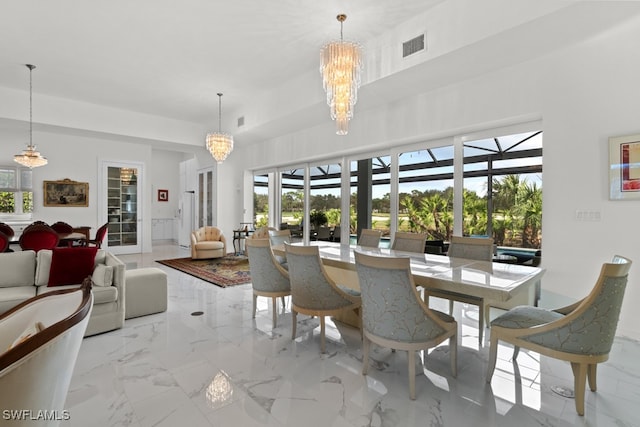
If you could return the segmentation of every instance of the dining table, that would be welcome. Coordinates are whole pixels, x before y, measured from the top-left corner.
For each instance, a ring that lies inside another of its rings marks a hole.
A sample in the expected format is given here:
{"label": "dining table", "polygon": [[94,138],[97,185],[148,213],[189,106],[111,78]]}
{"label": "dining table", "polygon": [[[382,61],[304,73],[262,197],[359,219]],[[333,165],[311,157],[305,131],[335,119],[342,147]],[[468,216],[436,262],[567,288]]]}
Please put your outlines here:
{"label": "dining table", "polygon": [[[374,248],[322,241],[310,242],[310,244],[318,247],[321,259],[329,276],[338,284],[359,291],[359,284],[356,269],[354,252],[357,251],[369,255],[385,257],[406,257],[410,259],[411,272],[416,286],[424,288],[441,290],[499,302],[513,302],[518,304],[537,305],[540,295],[540,281],[545,272],[543,268],[498,262],[482,261],[424,253],[414,253],[382,248]],[[281,255],[285,254],[285,248],[281,246],[273,246],[273,252]],[[344,321],[353,324],[354,319]]]}

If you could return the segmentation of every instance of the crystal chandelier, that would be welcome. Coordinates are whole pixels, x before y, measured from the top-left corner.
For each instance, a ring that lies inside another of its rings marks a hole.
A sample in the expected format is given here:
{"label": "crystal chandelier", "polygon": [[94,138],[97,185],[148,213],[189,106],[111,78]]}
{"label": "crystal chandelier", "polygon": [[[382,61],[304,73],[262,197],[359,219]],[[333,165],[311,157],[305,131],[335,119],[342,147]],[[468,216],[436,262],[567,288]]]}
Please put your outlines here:
{"label": "crystal chandelier", "polygon": [[207,134],[206,139],[206,146],[209,151],[218,164],[221,164],[233,150],[233,136],[221,132],[221,101],[222,93],[217,93],[219,100],[219,128],[217,132]]}
{"label": "crystal chandelier", "polygon": [[32,70],[36,68],[34,65],[26,64],[26,66],[30,71],[30,106],[29,129],[29,143],[26,149],[20,154],[14,156],[14,161],[22,165],[31,168],[47,165],[48,161],[46,158],[42,157],[33,144],[32,131]]}
{"label": "crystal chandelier", "polygon": [[337,135],[346,135],[348,131],[348,122],[353,116],[353,109],[357,99],[357,91],[361,83],[362,55],[359,43],[343,41],[343,23],[346,19],[346,15],[341,14],[336,17],[341,26],[340,41],[333,41],[322,47],[320,54],[320,69],[323,79],[323,86],[327,94],[327,101],[331,111],[331,118],[337,122]]}

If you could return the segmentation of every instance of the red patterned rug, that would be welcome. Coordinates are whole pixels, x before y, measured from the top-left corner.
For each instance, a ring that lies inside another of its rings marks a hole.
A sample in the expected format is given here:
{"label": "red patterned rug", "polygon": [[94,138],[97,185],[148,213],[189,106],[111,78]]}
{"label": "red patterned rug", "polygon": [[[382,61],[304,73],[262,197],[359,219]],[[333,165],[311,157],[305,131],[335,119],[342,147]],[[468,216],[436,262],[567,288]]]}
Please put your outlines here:
{"label": "red patterned rug", "polygon": [[194,260],[189,257],[155,261],[162,264],[224,288],[231,286],[249,283],[251,282],[248,259],[246,256],[228,255],[222,258]]}

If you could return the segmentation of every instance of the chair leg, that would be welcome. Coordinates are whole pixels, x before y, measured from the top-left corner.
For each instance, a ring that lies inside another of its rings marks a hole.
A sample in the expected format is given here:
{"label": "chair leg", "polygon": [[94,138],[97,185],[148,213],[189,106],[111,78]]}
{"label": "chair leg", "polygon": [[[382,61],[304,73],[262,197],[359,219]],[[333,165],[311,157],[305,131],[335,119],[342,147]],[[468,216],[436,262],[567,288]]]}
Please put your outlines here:
{"label": "chair leg", "polygon": [[588,380],[590,388],[591,391],[595,392],[597,389],[596,379],[597,369],[597,364],[593,363],[595,364],[590,364],[588,368]]}
{"label": "chair leg", "polygon": [[297,315],[296,311],[292,309],[292,340],[295,340],[296,334],[297,319]]}
{"label": "chair leg", "polygon": [[453,378],[457,377],[457,335],[455,334],[449,339],[450,352],[450,356],[451,370]]}
{"label": "chair leg", "polygon": [[325,354],[325,316],[320,316],[321,336],[320,335],[321,345],[321,353]]}
{"label": "chair leg", "polygon": [[370,346],[371,342],[370,341],[367,337],[363,335],[363,360],[362,373],[363,375],[367,375],[369,364],[368,359],[369,361],[369,356]]}
{"label": "chair leg", "polygon": [[272,307],[273,311],[272,318],[272,328],[275,328],[276,326],[277,306],[277,297],[272,297]]}
{"label": "chair leg", "polygon": [[283,296],[281,297],[282,301],[282,305],[283,311],[286,307],[285,297]]}
{"label": "chair leg", "polygon": [[574,375],[574,382],[575,404],[576,410],[579,415],[584,416],[584,404],[586,381],[588,366],[586,363],[578,363],[572,362],[571,364]]}
{"label": "chair leg", "polygon": [[257,296],[254,292],[253,297],[253,313],[252,318],[254,318],[256,317],[257,303]]}
{"label": "chair leg", "polygon": [[415,350],[408,350],[408,366],[410,399],[415,400]]}
{"label": "chair leg", "polygon": [[486,328],[489,328],[490,324],[490,305],[488,304],[484,304],[485,325]]}
{"label": "chair leg", "polygon": [[449,313],[447,314],[452,315],[454,306],[454,300],[450,299],[452,300],[449,300]]}
{"label": "chair leg", "polygon": [[483,341],[484,323],[484,302],[480,300],[480,304],[478,305],[479,313],[478,320],[479,340],[479,347],[480,349],[483,345]]}
{"label": "chair leg", "polygon": [[487,374],[486,379],[487,383],[491,383],[491,381],[495,368],[497,358],[497,354],[498,338],[494,337],[494,333],[492,330],[492,334],[490,340],[489,358],[487,366]]}
{"label": "chair leg", "polygon": [[514,345],[513,350],[512,361],[516,361],[517,358],[519,354],[520,347],[516,345]]}

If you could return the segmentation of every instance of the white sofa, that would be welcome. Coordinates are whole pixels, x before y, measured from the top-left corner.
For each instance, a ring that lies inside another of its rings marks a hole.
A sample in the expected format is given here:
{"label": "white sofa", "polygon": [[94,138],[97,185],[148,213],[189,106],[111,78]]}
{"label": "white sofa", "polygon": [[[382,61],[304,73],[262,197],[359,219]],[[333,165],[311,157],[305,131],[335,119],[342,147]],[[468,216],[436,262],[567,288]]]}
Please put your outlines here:
{"label": "white sofa", "polygon": [[[48,287],[52,256],[52,250],[40,250],[37,254],[33,251],[23,251],[0,254],[0,313],[3,313],[27,299],[48,291],[78,287],[82,284]],[[112,254],[103,250],[98,250],[95,257],[94,268],[100,265],[111,266],[112,276],[111,284],[107,286],[93,286],[92,290],[94,297],[93,310],[84,336],[89,336],[123,327],[125,314],[125,264]],[[101,269],[94,269],[94,274]],[[95,277],[94,284],[99,281]]]}

